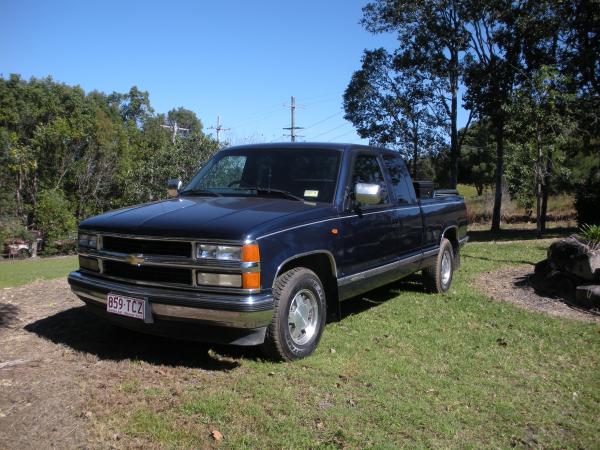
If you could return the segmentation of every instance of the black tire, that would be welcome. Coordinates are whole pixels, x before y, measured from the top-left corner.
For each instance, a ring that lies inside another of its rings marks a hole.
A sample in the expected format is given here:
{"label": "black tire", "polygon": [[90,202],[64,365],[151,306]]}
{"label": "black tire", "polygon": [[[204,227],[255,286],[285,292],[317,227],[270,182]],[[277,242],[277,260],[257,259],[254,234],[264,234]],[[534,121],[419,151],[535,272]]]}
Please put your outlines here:
{"label": "black tire", "polygon": [[[446,238],[442,238],[438,255],[434,264],[431,266],[422,270],[424,285],[429,292],[436,293],[444,293],[448,291],[451,285],[455,266],[454,253],[452,245]],[[449,270],[449,276],[445,278],[442,272],[443,268],[444,255],[448,258]]]}
{"label": "black tire", "polygon": [[[272,359],[280,361],[289,361],[303,358],[313,353],[319,343],[326,321],[326,297],[321,281],[313,271],[303,267],[298,267],[289,270],[279,276],[274,284],[273,293],[275,309],[272,320],[266,331],[265,340],[261,347],[264,354]],[[296,297],[296,302],[301,301],[313,305],[308,316],[314,322],[314,326],[310,327],[311,335],[297,331],[292,336],[292,330],[296,330],[290,317],[291,306]],[[314,317],[315,309],[318,315]],[[301,341],[306,336],[306,342]]]}
{"label": "black tire", "polygon": [[25,259],[30,257],[30,251],[24,248],[22,248],[18,250],[17,255],[17,259]]}

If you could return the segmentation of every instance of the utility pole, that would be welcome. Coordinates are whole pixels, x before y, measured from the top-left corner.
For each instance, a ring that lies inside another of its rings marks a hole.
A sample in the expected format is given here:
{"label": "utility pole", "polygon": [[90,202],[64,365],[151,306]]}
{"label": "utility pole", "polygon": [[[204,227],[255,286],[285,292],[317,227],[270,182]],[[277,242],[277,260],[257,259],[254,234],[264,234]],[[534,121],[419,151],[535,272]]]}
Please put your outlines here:
{"label": "utility pole", "polygon": [[216,137],[217,145],[221,144],[220,143],[220,132],[223,131],[227,131],[231,129],[229,128],[223,128],[220,122],[220,117],[218,114],[217,119],[217,124],[215,127],[211,127],[208,129],[212,129],[216,130]]}
{"label": "utility pole", "polygon": [[171,125],[161,125],[161,127],[171,130],[172,130],[172,143],[175,144],[176,138],[179,131],[189,131],[189,129],[187,128],[179,127],[176,121]]}
{"label": "utility pole", "polygon": [[295,97],[291,95],[291,105],[290,103],[291,111],[291,125],[292,126],[283,128],[285,130],[290,130],[291,143],[296,141],[296,137],[298,137],[295,132],[297,130],[305,128],[303,127],[299,127],[295,126],[295,112],[296,108]]}

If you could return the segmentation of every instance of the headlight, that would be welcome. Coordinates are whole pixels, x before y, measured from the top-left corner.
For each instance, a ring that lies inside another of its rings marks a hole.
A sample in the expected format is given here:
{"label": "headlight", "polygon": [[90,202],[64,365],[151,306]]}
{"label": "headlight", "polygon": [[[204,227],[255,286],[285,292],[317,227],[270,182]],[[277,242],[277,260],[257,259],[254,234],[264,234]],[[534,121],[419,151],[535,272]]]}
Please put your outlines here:
{"label": "headlight", "polygon": [[80,233],[78,237],[78,243],[79,247],[90,249],[96,249],[97,247],[97,236],[92,234]]}
{"label": "headlight", "polygon": [[221,245],[205,244],[197,244],[197,259],[211,259],[224,260],[241,261],[241,251],[242,247],[238,246]]}
{"label": "headlight", "polygon": [[82,256],[79,256],[79,262],[80,268],[81,268],[96,272],[99,272],[99,267],[98,260],[95,258],[90,258]]}
{"label": "headlight", "polygon": [[224,287],[235,287],[237,288],[242,287],[242,274],[229,274],[207,273],[203,273],[199,272],[196,274],[197,278],[197,284],[200,285],[221,286]]}

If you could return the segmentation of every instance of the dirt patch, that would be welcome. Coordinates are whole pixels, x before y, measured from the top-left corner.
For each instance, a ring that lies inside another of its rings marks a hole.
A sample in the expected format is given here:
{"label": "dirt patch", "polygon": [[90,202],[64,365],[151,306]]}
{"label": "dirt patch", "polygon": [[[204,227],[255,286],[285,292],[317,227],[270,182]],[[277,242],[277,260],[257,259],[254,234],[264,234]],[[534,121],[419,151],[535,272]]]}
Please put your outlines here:
{"label": "dirt patch", "polygon": [[[110,424],[125,420],[141,406],[152,400],[145,392],[161,392],[161,401],[168,397],[173,400],[185,389],[199,383],[218,382],[220,376],[227,377],[229,372],[239,366],[241,357],[232,349],[215,347],[216,355],[208,346],[143,335],[117,329],[87,313],[81,301],[72,294],[65,279],[60,279],[0,290],[0,448],[144,447],[144,442],[135,436],[123,436],[110,429]],[[229,354],[225,358],[218,354]]]}
{"label": "dirt patch", "polygon": [[496,300],[510,302],[526,309],[544,313],[553,316],[563,317],[588,322],[600,323],[600,316],[589,311],[566,303],[561,299],[544,296],[535,290],[531,282],[533,271],[533,266],[518,266],[505,268],[495,271],[483,273],[475,279],[476,288]]}

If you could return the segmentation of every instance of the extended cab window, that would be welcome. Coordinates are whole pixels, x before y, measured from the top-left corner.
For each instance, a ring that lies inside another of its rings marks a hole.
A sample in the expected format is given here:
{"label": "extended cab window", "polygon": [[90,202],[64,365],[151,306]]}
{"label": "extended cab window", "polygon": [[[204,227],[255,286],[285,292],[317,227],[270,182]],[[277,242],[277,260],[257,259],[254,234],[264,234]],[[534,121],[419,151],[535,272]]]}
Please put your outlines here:
{"label": "extended cab window", "polygon": [[391,180],[395,196],[399,203],[412,203],[414,200],[408,182],[410,179],[405,163],[399,155],[386,155],[383,156],[383,160]]}
{"label": "extended cab window", "polygon": [[384,204],[389,203],[389,198],[386,183],[384,178],[376,156],[372,155],[360,154],[356,156],[354,164],[352,180],[352,188],[358,183],[377,184],[381,186],[381,200],[379,204]]}

